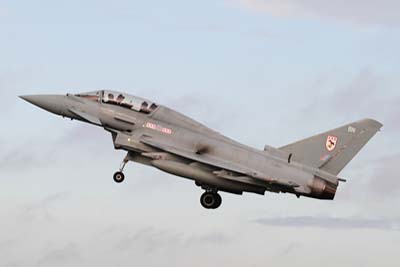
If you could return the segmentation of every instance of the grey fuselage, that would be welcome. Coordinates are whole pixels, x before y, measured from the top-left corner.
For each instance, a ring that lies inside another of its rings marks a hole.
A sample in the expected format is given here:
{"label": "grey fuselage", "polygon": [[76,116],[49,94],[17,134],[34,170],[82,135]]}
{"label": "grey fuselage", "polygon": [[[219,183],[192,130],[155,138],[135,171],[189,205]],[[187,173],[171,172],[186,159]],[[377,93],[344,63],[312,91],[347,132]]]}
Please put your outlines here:
{"label": "grey fuselage", "polygon": [[58,96],[48,96],[47,100],[38,100],[33,97],[25,97],[24,99],[58,115],[85,122],[101,127],[112,133],[115,148],[127,150],[130,160],[155,167],[169,173],[194,180],[198,186],[205,188],[212,187],[222,191],[239,194],[247,191],[263,195],[265,191],[291,193],[299,196],[305,196],[322,199],[333,199],[340,179],[334,175],[298,162],[291,160],[292,155],[268,146],[263,150],[258,150],[234,141],[175,111],[166,107],[159,105],[149,113],[144,113],[124,106],[103,102],[104,91],[98,101],[74,95]]}

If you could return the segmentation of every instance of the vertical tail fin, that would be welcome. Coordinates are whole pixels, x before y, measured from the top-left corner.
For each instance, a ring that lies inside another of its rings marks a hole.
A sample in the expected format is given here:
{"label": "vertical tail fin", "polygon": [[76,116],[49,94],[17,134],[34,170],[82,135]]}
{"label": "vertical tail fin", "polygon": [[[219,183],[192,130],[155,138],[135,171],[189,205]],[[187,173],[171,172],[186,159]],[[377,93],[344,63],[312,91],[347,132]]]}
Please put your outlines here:
{"label": "vertical tail fin", "polygon": [[280,149],[289,153],[292,153],[292,160],[317,168],[319,168],[332,174],[337,175],[354,157],[376,133],[380,130],[383,125],[377,121],[370,119],[364,119],[338,128],[285,146]]}

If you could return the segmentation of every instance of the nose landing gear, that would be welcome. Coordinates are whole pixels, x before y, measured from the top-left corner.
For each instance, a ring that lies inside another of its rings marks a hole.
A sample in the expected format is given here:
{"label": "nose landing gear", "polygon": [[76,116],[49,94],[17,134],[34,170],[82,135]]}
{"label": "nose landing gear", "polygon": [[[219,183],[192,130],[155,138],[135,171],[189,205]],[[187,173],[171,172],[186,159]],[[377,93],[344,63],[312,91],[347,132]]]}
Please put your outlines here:
{"label": "nose landing gear", "polygon": [[122,183],[124,181],[125,177],[123,171],[126,165],[129,161],[129,152],[126,157],[124,159],[120,166],[119,171],[116,172],[113,176],[114,181],[117,183]]}
{"label": "nose landing gear", "polygon": [[113,175],[114,182],[115,181],[117,183],[122,183],[124,181],[125,177],[124,173],[119,171],[117,172]]}

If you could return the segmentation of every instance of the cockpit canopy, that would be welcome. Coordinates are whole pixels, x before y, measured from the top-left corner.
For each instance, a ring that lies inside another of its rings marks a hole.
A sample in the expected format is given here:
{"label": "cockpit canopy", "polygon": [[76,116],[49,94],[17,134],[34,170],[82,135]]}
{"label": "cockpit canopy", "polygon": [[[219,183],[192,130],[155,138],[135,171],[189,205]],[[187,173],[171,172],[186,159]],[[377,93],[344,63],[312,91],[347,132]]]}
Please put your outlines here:
{"label": "cockpit canopy", "polygon": [[103,103],[111,104],[116,105],[120,105],[120,106],[132,109],[136,111],[142,112],[148,114],[155,110],[158,106],[156,104],[144,99],[126,94],[112,91],[103,91],[103,97],[102,99]]}
{"label": "cockpit canopy", "polygon": [[101,97],[102,93],[102,91],[92,91],[94,92],[90,92],[77,94],[75,96],[84,98],[90,100],[100,102]]}
{"label": "cockpit canopy", "polygon": [[158,108],[158,105],[150,101],[137,97],[128,94],[112,91],[100,90],[102,91],[97,91],[93,92],[77,94],[76,96],[88,99],[94,101],[105,103],[105,104],[116,105],[134,110],[140,112],[147,114],[151,113]]}

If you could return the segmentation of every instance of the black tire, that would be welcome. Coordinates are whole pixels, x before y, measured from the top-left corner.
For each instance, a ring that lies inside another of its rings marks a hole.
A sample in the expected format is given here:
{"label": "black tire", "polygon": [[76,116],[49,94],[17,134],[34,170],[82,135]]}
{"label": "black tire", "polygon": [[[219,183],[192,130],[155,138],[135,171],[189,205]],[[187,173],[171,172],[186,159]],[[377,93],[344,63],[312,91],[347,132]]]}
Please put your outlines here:
{"label": "black tire", "polygon": [[216,193],[206,192],[201,196],[200,201],[201,204],[204,208],[209,209],[214,209],[218,208],[221,204],[222,203],[222,199],[220,195]]}
{"label": "black tire", "polygon": [[125,179],[125,175],[121,172],[116,172],[113,177],[114,181],[117,183],[122,183],[124,180]]}
{"label": "black tire", "polygon": [[216,198],[216,202],[214,206],[213,205],[213,209],[216,209],[220,207],[222,203],[222,198],[217,192],[215,195]]}

